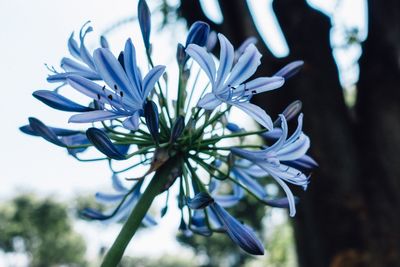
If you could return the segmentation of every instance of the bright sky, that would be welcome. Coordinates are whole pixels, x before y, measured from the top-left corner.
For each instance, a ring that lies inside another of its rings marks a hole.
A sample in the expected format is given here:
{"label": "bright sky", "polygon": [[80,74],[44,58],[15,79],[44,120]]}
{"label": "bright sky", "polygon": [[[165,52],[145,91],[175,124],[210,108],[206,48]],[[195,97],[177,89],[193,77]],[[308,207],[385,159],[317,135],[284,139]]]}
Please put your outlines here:
{"label": "bright sky", "polygon": [[[68,114],[51,109],[30,96],[34,90],[55,88],[46,83],[47,71],[43,63],[58,66],[61,57],[67,55],[67,39],[73,30],[78,31],[84,22],[91,20],[96,33],[89,34],[88,45],[91,49],[98,44],[96,37],[114,23],[135,14],[137,1],[133,0],[105,1],[93,0],[80,1],[76,0],[63,1],[39,0],[34,1],[18,0],[9,1],[0,0],[0,37],[0,71],[2,79],[3,101],[0,107],[2,126],[0,145],[1,149],[0,200],[6,199],[16,193],[30,191],[53,196],[58,199],[66,199],[78,193],[91,194],[100,189],[109,188],[110,180],[110,172],[105,162],[89,163],[81,163],[66,155],[65,151],[38,138],[26,136],[19,131],[18,127],[27,123],[27,118],[33,116],[41,119],[47,124],[57,126],[67,126]],[[173,212],[169,212],[166,218],[162,220],[161,226],[142,233],[132,242],[129,252],[138,255],[148,254],[175,253],[177,246],[173,237],[179,222]],[[185,25],[181,23],[160,34],[153,34],[154,56],[158,64],[169,64],[170,72],[176,72],[176,66],[170,63],[175,55],[176,41],[184,41]],[[129,23],[108,35],[110,43],[115,52],[121,49],[126,38],[131,36],[140,54],[141,46],[141,37],[136,24]],[[81,222],[76,226],[92,243],[109,245],[118,232],[118,227],[112,227],[105,230],[100,226],[93,227]],[[270,25],[274,23],[274,17],[268,12],[272,0],[247,0],[254,12],[259,12],[257,18],[259,25]],[[352,20],[341,20],[344,24],[359,25],[364,39],[366,35],[363,0],[341,1],[352,4],[353,16],[345,16]],[[264,36],[271,50],[281,56],[288,52],[284,44],[284,37],[278,28],[271,28],[268,36]],[[209,16],[217,22],[222,20],[212,0],[202,0],[203,7],[210,11]],[[315,5],[332,1],[314,0]],[[149,1],[150,8],[154,8],[157,1]],[[326,7],[327,12],[332,12],[333,4]],[[96,252],[96,246],[90,248],[92,254]],[[0,267],[3,261],[0,254]],[[346,11],[348,7],[339,6]],[[154,240],[158,240],[155,248]]]}

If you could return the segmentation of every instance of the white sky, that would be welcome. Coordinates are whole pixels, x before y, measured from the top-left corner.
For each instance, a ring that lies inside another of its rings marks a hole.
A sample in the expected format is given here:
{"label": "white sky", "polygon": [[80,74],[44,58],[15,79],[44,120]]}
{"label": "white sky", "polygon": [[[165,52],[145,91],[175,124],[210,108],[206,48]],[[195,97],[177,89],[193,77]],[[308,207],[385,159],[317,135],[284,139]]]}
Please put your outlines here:
{"label": "white sky", "polygon": [[[0,60],[0,68],[3,96],[0,108],[2,130],[0,138],[0,147],[2,152],[0,156],[0,201],[8,198],[14,194],[26,191],[33,191],[40,194],[51,195],[58,199],[67,199],[75,194],[84,192],[90,194],[102,188],[109,188],[110,180],[110,172],[105,162],[81,163],[66,155],[64,150],[41,139],[24,135],[17,128],[27,123],[27,118],[33,116],[41,119],[47,124],[55,126],[66,126],[69,114],[49,108],[32,97],[32,92],[39,89],[53,89],[45,80],[48,73],[43,63],[58,66],[61,57],[68,55],[66,42],[72,30],[78,31],[84,22],[91,19],[95,32],[88,35],[88,46],[92,48],[97,45],[96,37],[113,23],[135,14],[137,1],[133,0],[106,1],[92,0],[79,1],[75,0],[64,1],[40,0],[30,1],[26,0],[0,0]],[[179,224],[176,213],[170,212],[162,222],[161,226],[142,233],[132,243],[129,252],[138,255],[148,254],[175,253],[178,248],[174,240],[175,230]],[[179,24],[163,33],[153,34],[154,56],[158,64],[169,64],[175,55],[176,41],[184,41],[184,24]],[[110,34],[109,41],[114,51],[121,49],[126,38],[131,36],[140,54],[141,44],[141,37],[136,24],[130,23]],[[110,244],[116,235],[118,226],[105,230],[99,226],[94,227],[81,222],[76,227],[82,232],[86,232],[86,236],[93,244]],[[285,55],[285,48],[280,30],[276,27],[265,40],[270,40],[269,47],[278,54]],[[271,0],[249,1],[250,6],[258,5],[255,10],[262,10],[270,5]],[[271,15],[265,16],[261,15],[261,25],[269,25],[274,19]],[[361,11],[352,16],[353,20],[347,23],[359,25]],[[210,15],[218,22],[218,12],[213,10]],[[211,0],[202,0],[204,6],[212,6]],[[360,6],[356,4],[351,10],[358,11]],[[345,2],[360,3],[364,0],[344,1]],[[170,65],[170,72],[176,71],[175,66]],[[154,8],[155,1],[149,1],[149,5]],[[91,248],[91,254],[95,253],[96,246]],[[3,261],[0,254],[0,267]],[[315,0],[317,4],[325,1]]]}

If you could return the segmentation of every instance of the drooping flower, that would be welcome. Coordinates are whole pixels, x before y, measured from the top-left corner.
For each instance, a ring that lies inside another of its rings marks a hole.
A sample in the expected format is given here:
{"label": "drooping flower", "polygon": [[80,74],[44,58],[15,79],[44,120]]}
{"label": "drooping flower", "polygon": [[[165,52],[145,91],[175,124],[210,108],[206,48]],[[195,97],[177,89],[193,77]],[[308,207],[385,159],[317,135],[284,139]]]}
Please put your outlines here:
{"label": "drooping flower", "polygon": [[222,207],[217,203],[215,202],[210,205],[210,209],[214,212],[221,223],[223,225],[224,229],[233,242],[239,246],[245,251],[253,255],[264,255],[264,248],[260,240],[255,234],[251,228],[244,224],[242,224],[232,216]]}
{"label": "drooping flower", "polygon": [[[49,75],[47,79],[48,82],[65,82],[67,77],[72,74],[78,75],[86,78],[92,80],[100,80],[101,78],[97,72],[94,63],[93,58],[87,48],[85,44],[85,36],[94,29],[89,25],[85,30],[85,28],[91,21],[87,21],[82,27],[79,33],[79,39],[80,43],[79,46],[77,42],[74,38],[74,33],[71,34],[68,41],[68,48],[70,53],[74,59],[66,57],[62,58],[61,63],[61,68],[65,71],[62,73],[58,73],[53,69],[54,74]],[[106,40],[103,36],[101,43],[103,45],[107,44]]]}
{"label": "drooping flower", "polygon": [[90,97],[104,105],[104,109],[100,110],[90,111],[71,116],[70,122],[80,123],[91,122],[120,118],[126,118],[123,123],[124,127],[130,130],[136,130],[139,125],[139,118],[143,113],[143,106],[158,80],[164,72],[166,66],[157,66],[150,70],[148,74],[142,79],[140,72],[136,64],[136,58],[135,49],[131,40],[132,39],[128,39],[123,53],[123,66],[108,49],[100,48],[94,51],[94,62],[99,74],[109,88],[100,85],[90,80],[78,75],[70,75],[67,79],[68,83],[76,90]]}
{"label": "drooping flower", "polygon": [[283,115],[280,115],[281,121],[282,134],[278,140],[272,145],[262,150],[253,151],[237,148],[232,148],[231,151],[235,154],[252,162],[257,165],[272,177],[282,188],[285,192],[287,197],[290,211],[290,216],[294,216],[296,211],[295,206],[295,199],[291,191],[285,182],[288,182],[302,187],[306,189],[309,182],[309,177],[294,167],[290,167],[290,162],[302,161],[310,145],[309,139],[302,131],[302,114],[300,114],[298,118],[298,126],[295,132],[289,137],[286,119]]}

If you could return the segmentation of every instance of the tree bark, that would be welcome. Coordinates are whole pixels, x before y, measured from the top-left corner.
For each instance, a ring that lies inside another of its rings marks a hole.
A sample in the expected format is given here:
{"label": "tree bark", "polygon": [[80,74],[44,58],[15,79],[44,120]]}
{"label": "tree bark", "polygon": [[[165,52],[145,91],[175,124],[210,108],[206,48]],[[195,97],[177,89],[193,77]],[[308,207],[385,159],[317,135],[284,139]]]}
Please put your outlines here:
{"label": "tree bark", "polygon": [[370,260],[372,266],[400,266],[400,161],[398,154],[400,150],[400,67],[399,63],[400,55],[400,2],[395,0],[386,1],[370,0],[369,5],[369,36],[363,47],[363,54],[360,64],[360,75],[357,107],[359,148],[362,155],[363,173],[364,180],[361,184],[368,202],[367,227],[366,243],[368,247],[368,252],[367,256]]}
{"label": "tree bark", "polygon": [[[266,109],[271,115],[280,113],[285,106],[295,99],[301,99],[305,118],[304,130],[312,140],[311,153],[321,166],[312,175],[310,186],[306,193],[297,191],[300,201],[294,224],[300,266],[310,267],[369,266],[400,266],[400,196],[400,158],[394,155],[400,150],[400,10],[400,2],[396,0],[382,1],[370,0],[370,30],[369,37],[364,47],[364,52],[360,67],[359,93],[354,117],[345,103],[329,40],[330,22],[326,16],[310,7],[305,1],[293,0],[275,0],[273,5],[275,13],[282,28],[290,49],[290,55],[282,59],[275,58],[260,41],[258,46],[264,57],[258,75],[270,75],[290,61],[301,59],[306,61],[302,72],[287,82],[282,89],[254,97],[254,102]],[[219,0],[225,21],[220,25],[211,25],[214,29],[224,34],[237,46],[250,35],[259,37],[245,1],[231,0]],[[201,11],[198,1],[182,1],[181,11],[183,16],[191,23],[199,19],[209,22]]]}

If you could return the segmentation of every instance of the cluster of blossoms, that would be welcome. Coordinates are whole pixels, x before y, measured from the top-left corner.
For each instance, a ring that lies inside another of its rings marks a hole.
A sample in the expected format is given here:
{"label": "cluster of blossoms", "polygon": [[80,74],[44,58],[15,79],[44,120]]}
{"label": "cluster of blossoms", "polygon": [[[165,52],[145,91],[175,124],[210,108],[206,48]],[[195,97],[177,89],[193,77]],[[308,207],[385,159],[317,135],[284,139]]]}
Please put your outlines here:
{"label": "cluster of blossoms", "polygon": [[[289,209],[291,217],[295,215],[296,200],[287,184],[294,184],[306,188],[309,181],[308,172],[318,164],[306,154],[311,142],[302,130],[303,116],[300,112],[301,102],[291,103],[274,122],[264,110],[250,102],[253,95],[276,89],[299,70],[302,65],[301,61],[294,62],[286,66],[271,77],[251,78],[260,64],[261,55],[254,44],[254,39],[249,39],[236,51],[224,35],[211,33],[208,24],[196,21],[190,28],[185,45],[178,43],[177,60],[179,67],[177,96],[172,100],[167,97],[165,66],[155,66],[151,57],[150,28],[150,13],[145,1],[140,0],[138,11],[138,17],[147,54],[149,70],[144,73],[138,68],[135,47],[131,39],[127,40],[123,51],[117,56],[112,53],[106,39],[101,37],[101,47],[90,53],[85,45],[85,36],[93,29],[85,23],[81,30],[77,41],[72,34],[68,41],[68,47],[72,57],[61,59],[62,72],[57,72],[53,67],[47,81],[61,85],[54,90],[40,90],[33,93],[36,98],[54,109],[76,113],[69,118],[70,123],[92,123],[92,127],[84,130],[73,130],[50,127],[35,118],[29,118],[29,124],[21,127],[22,132],[32,135],[39,136],[56,145],[67,149],[69,154],[81,161],[103,160],[108,162],[112,173],[112,184],[116,194],[96,193],[97,200],[115,204],[113,209],[106,214],[90,208],[81,211],[84,217],[96,220],[128,220],[116,242],[128,236],[132,237],[140,223],[148,226],[156,224],[155,219],[147,212],[153,199],[158,195],[168,191],[175,182],[179,183],[178,201],[182,216],[179,229],[188,235],[193,233],[208,236],[215,232],[224,232],[246,252],[257,255],[264,254],[264,247],[252,230],[229,214],[228,210],[249,194],[265,205]],[[248,131],[227,120],[233,106],[242,110],[262,126],[260,130]],[[198,72],[204,72],[209,82],[196,101],[193,97],[193,91],[197,90],[196,81],[190,90],[188,83],[194,64],[199,66]],[[88,105],[79,104],[60,94],[61,86],[68,86],[88,97]],[[269,196],[265,186],[267,178],[272,178],[284,191],[285,197]],[[148,165],[147,172],[140,176],[122,181],[119,176],[123,173]],[[92,145],[106,157],[91,159],[82,159],[81,154]],[[249,144],[247,136],[262,136],[268,145]],[[289,134],[287,121],[297,117],[297,128]],[[219,59],[215,59],[211,53],[218,39],[220,48]],[[129,166],[117,171],[114,165],[117,161],[129,162]],[[227,140],[232,140],[233,146],[223,146]],[[163,208],[162,215],[167,211]]]}

